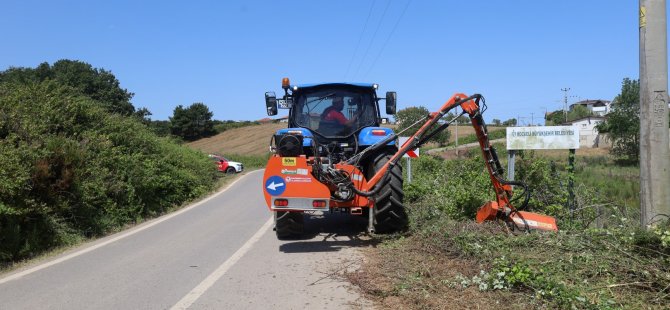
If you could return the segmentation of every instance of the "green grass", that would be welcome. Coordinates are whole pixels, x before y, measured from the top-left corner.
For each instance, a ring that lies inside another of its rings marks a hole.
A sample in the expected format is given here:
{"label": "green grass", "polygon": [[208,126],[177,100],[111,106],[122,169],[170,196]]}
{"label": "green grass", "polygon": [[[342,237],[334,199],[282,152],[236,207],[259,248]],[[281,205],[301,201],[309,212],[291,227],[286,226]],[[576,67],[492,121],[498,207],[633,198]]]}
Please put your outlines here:
{"label": "green grass", "polygon": [[[506,137],[506,130],[498,130],[494,131],[490,131],[488,132],[489,136],[489,140],[501,139]],[[459,145],[465,145],[463,144],[473,143],[478,141],[476,134],[472,134],[467,136],[459,138]],[[455,140],[452,138],[450,142],[446,145],[449,146],[455,146]]]}
{"label": "green grass", "polygon": [[634,207],[639,206],[639,194],[640,190],[639,181],[639,166],[618,166],[609,158],[601,155],[600,157],[579,159],[575,167],[576,181],[580,184],[595,189],[606,197],[610,198],[611,202],[627,206]]}
{"label": "green grass", "polygon": [[239,162],[244,165],[245,170],[250,169],[257,169],[265,167],[269,158],[269,153],[265,156],[255,155],[251,155],[229,154],[224,154],[224,158],[225,157],[233,161]]}

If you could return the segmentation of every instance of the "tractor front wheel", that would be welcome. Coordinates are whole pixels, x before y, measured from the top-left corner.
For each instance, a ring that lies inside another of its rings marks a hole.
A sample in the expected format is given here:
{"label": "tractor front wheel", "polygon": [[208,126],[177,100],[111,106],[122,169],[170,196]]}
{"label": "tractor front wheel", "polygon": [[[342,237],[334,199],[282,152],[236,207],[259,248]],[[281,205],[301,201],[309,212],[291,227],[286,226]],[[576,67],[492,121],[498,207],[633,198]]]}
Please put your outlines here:
{"label": "tractor front wheel", "polygon": [[277,238],[281,240],[286,239],[296,238],[302,235],[303,231],[304,222],[303,217],[303,213],[301,212],[275,211],[275,230]]}
{"label": "tractor front wheel", "polygon": [[[390,169],[388,180],[378,192],[373,196],[374,200],[374,220],[375,232],[380,233],[391,233],[406,230],[409,221],[406,208],[403,204],[404,195],[403,186],[403,179],[402,166],[396,165]],[[368,179],[370,178],[386,164],[392,156],[388,155],[381,155],[374,160],[370,165],[370,169],[368,169]]]}

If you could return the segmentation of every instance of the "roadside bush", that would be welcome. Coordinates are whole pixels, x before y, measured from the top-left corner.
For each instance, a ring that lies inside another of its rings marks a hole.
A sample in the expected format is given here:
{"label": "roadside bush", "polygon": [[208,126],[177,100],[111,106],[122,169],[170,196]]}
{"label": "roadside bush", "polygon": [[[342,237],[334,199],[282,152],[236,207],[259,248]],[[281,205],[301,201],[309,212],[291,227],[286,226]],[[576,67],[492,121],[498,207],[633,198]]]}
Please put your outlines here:
{"label": "roadside bush", "polygon": [[216,172],[208,158],[199,152],[180,146],[168,138],[159,138],[137,119],[106,112],[101,105],[69,88],[52,81],[23,84],[0,83],[0,168],[0,264],[33,256],[47,249],[72,243],[83,238],[99,236],[145,218],[155,216],[205,193],[211,189]]}
{"label": "roadside bush", "polygon": [[[519,153],[516,164],[516,179],[525,182],[530,192],[530,199],[526,210],[554,216],[560,228],[564,230],[582,230],[588,228],[606,228],[621,225],[621,218],[634,223],[639,217],[639,212],[635,209],[639,187],[635,182],[639,173],[632,167],[612,167],[607,160],[601,158],[578,160],[576,165],[574,187],[575,203],[571,211],[568,205],[568,174],[564,163],[555,163],[531,151]],[[457,160],[444,160],[440,158],[425,156],[413,161],[413,183],[405,182],[405,200],[410,204],[430,205],[436,209],[424,214],[430,217],[438,213],[443,214],[452,219],[474,219],[476,211],[484,202],[495,199],[490,180],[479,152],[472,152],[465,158]],[[523,188],[514,186],[513,205],[518,208],[522,206],[523,198]]]}
{"label": "roadside bush", "polygon": [[[475,224],[473,213],[484,201],[493,199],[489,180],[480,157],[446,161],[425,156],[413,162],[413,182],[405,185],[407,202],[410,206],[411,228],[408,241],[395,244],[409,244],[423,252],[419,257],[432,257],[437,251],[441,256],[472,261],[472,268],[442,282],[449,288],[467,289],[474,286],[480,291],[508,291],[512,294],[526,294],[529,305],[552,308],[591,308],[602,309],[619,308],[662,307],[669,302],[668,285],[670,278],[670,224],[664,223],[649,231],[640,229],[637,211],[621,203],[615,194],[589,184],[596,182],[606,184],[621,183],[621,177],[635,177],[631,167],[619,167],[615,171],[602,169],[610,163],[609,159],[597,158],[578,161],[575,182],[575,210],[567,209],[567,177],[563,163],[555,164],[531,152],[522,152],[518,158],[516,176],[528,184],[532,193],[529,208],[536,212],[552,215],[557,218],[560,230],[556,233],[509,234],[499,223]],[[414,291],[429,290],[432,296],[439,296],[430,279],[424,279],[425,285],[420,281],[413,281]],[[415,275],[403,274],[398,276],[400,284]],[[592,174],[585,183],[581,178],[587,171]],[[514,191],[519,195],[521,190],[517,187]],[[426,261],[413,264],[430,264]]]}
{"label": "roadside bush", "polygon": [[438,158],[427,156],[423,156],[413,162],[413,182],[405,185],[405,196],[408,201],[430,205],[454,219],[473,218],[478,208],[485,202],[493,198],[490,190],[490,180],[480,157],[476,157],[457,161],[445,161]]}

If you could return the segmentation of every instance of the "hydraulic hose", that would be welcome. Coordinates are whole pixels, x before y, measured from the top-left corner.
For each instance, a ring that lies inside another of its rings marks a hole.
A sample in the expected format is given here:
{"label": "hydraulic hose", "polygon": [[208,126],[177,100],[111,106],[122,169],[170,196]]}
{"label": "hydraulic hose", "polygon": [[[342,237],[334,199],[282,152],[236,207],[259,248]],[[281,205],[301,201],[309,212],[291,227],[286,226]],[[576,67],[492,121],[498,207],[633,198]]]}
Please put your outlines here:
{"label": "hydraulic hose", "polygon": [[[509,185],[518,186],[522,187],[524,191],[523,192],[524,199],[520,207],[515,208],[522,211],[526,209],[530,198],[530,192],[526,183],[519,181],[514,181],[498,180],[504,185]],[[518,196],[518,197],[511,200],[510,203],[519,199],[522,196]]]}
{"label": "hydraulic hose", "polygon": [[353,191],[357,194],[361,196],[368,197],[375,195],[388,181],[388,179],[390,175],[390,168],[384,175],[380,181],[369,191],[363,191],[359,190],[351,183],[352,187],[351,187]]}

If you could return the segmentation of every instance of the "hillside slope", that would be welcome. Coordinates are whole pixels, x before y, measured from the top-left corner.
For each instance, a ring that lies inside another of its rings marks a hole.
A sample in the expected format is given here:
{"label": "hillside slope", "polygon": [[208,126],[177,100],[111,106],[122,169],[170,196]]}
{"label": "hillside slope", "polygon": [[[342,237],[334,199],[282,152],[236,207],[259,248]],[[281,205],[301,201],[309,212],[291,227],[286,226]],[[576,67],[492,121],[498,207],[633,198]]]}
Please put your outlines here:
{"label": "hillside slope", "polygon": [[201,139],[187,144],[188,146],[202,151],[206,153],[213,153],[231,155],[231,154],[248,155],[266,155],[269,151],[269,145],[271,137],[277,130],[286,127],[286,123],[271,123],[231,129],[208,138]]}
{"label": "hillside slope", "polygon": [[[271,123],[231,129],[208,138],[201,139],[187,144],[187,146],[200,150],[206,153],[249,155],[266,155],[269,150],[269,145],[271,137],[278,129],[286,128],[287,123]],[[463,137],[474,134],[473,128],[469,125],[460,125],[458,129],[458,136]],[[504,130],[504,127],[490,127],[489,131]],[[455,127],[450,127],[451,136],[455,137]],[[396,131],[395,126],[390,126]]]}

